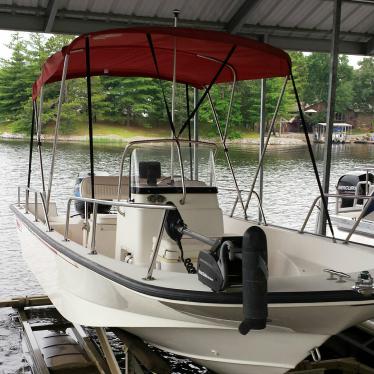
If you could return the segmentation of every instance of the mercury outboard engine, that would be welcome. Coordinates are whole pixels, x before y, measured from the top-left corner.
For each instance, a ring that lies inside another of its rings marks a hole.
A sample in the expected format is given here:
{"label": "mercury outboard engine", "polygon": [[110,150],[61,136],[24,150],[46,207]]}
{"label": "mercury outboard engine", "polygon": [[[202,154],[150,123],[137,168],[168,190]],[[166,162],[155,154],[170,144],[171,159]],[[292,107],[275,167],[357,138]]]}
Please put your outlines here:
{"label": "mercury outboard engine", "polygon": [[[79,173],[74,186],[74,196],[79,197],[81,197],[81,191],[80,186],[82,182],[83,179],[90,176],[92,174],[85,172],[81,172],[83,173]],[[85,217],[85,205],[83,201],[79,201],[75,200],[75,209],[78,214],[83,218]],[[105,205],[99,204],[97,207],[97,212],[101,214],[106,214],[110,212],[111,206],[109,205]],[[93,212],[93,204],[91,203],[87,203],[87,213],[89,217],[92,212]]]}
{"label": "mercury outboard engine", "polygon": [[[197,263],[198,280],[216,292],[223,292],[234,286],[241,286],[243,302],[243,320],[239,326],[239,332],[244,336],[251,330],[258,330],[266,328],[268,312],[267,288],[268,274],[268,259],[266,234],[260,227],[254,226],[247,229],[242,237],[227,237],[217,240],[213,240],[189,229],[184,223],[179,211],[177,209],[166,211],[165,229],[170,238],[178,243],[183,258],[183,250],[181,241],[183,234],[212,246],[210,251],[200,251]],[[186,270],[190,273],[195,273],[197,270],[191,271],[186,265]]]}
{"label": "mercury outboard engine", "polygon": [[[356,194],[356,188],[358,183],[366,181],[366,171],[354,171],[349,173],[348,173],[339,178],[337,185],[337,189],[338,193],[344,195],[351,196]],[[340,208],[346,208],[353,207],[354,199],[348,198],[342,198]],[[359,186],[357,193],[359,195],[366,195],[365,185],[363,184]],[[374,177],[372,173],[368,173],[368,181],[372,184],[374,181]],[[359,204],[363,204],[363,201],[359,199],[357,202]]]}
{"label": "mercury outboard engine", "polygon": [[197,269],[199,280],[216,292],[224,291],[233,286],[242,284],[243,306],[243,320],[239,327],[239,331],[242,335],[246,335],[250,330],[260,330],[266,327],[268,312],[267,292],[268,268],[267,266],[268,260],[266,235],[260,227],[252,226],[246,230],[242,237],[225,238],[220,247],[209,252],[200,252],[198,260]]}

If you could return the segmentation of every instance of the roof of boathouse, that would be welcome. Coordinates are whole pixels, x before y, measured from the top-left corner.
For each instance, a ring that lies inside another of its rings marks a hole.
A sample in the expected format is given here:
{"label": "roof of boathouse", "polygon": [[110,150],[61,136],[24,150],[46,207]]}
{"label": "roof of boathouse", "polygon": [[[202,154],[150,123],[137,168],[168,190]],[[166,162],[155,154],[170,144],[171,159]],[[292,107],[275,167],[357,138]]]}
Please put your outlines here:
{"label": "roof of boathouse", "polygon": [[[33,89],[33,99],[38,96],[43,85],[61,80],[65,56],[69,56],[66,79],[86,77],[86,44],[89,39],[90,75],[135,76],[158,78],[171,81],[173,77],[173,55],[175,46],[177,59],[176,74],[176,80],[180,83],[185,83],[200,88],[210,84],[214,80],[218,83],[229,82],[233,81],[233,71],[237,80],[245,80],[285,76],[289,74],[291,63],[289,55],[282,50],[254,40],[221,32],[204,30],[168,27],[137,27],[124,29],[114,29],[81,35],[60,51],[49,57],[43,66],[41,74],[34,84]],[[223,66],[225,60],[228,64]]]}
{"label": "roof of boathouse", "polygon": [[[64,33],[78,35],[84,33],[112,28],[119,28],[137,26],[171,26],[173,11],[177,7],[180,11],[178,25],[182,27],[190,27],[228,32],[254,38],[266,36],[268,44],[284,49],[310,51],[330,51],[330,45],[334,0],[172,0],[125,0],[0,0],[0,24],[2,29],[37,32]],[[340,33],[340,53],[370,55],[374,55],[374,0],[343,0]]]}

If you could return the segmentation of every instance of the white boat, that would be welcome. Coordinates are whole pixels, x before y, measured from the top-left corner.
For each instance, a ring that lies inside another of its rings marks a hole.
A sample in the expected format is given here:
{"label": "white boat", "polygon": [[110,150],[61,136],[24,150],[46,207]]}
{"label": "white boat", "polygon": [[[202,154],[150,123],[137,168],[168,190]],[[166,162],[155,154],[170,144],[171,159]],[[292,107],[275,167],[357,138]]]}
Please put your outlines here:
{"label": "white boat", "polygon": [[[349,135],[351,135],[352,129],[352,125],[345,123],[333,123],[332,140],[333,143],[337,144],[350,143]],[[317,123],[314,127],[314,143],[325,143],[327,124],[325,123]]]}
{"label": "white boat", "polygon": [[[92,146],[90,175],[81,179],[76,187],[76,196],[66,197],[66,214],[59,214],[51,195],[54,161],[62,103],[60,97],[49,184],[40,192],[31,188],[30,171],[26,189],[19,188],[19,201],[12,206],[25,260],[60,313],[70,321],[83,325],[103,327],[120,327],[165,350],[188,357],[218,373],[226,374],[283,373],[294,367],[332,335],[374,316],[373,278],[374,254],[372,247],[353,243],[345,244],[328,238],[249,220],[246,213],[247,205],[237,185],[226,144],[227,127],[221,131],[213,102],[211,104],[231,172],[239,206],[245,211],[244,218],[224,215],[218,203],[214,163],[216,144],[178,137],[188,122],[176,131],[172,113],[168,110],[173,135],[171,139],[131,142],[119,158],[120,168],[116,176],[94,174]],[[198,88],[207,87],[197,106],[206,98],[213,83],[285,76],[284,92],[288,78],[292,79],[290,59],[285,52],[255,41],[217,32],[169,28],[134,28],[93,33],[79,37],[61,51],[48,59],[34,88],[34,120],[40,138],[40,110],[37,118],[36,100],[45,84],[61,79],[61,92],[64,93],[66,79],[86,75],[90,98],[90,75],[108,74],[128,76],[139,75],[186,83]],[[70,217],[72,202],[80,203],[78,216]],[[104,206],[112,206],[111,212],[103,214]],[[275,113],[269,133],[275,122]]]}
{"label": "white boat", "polygon": [[352,236],[352,240],[367,244],[374,245],[374,166],[366,165],[362,167],[358,167],[351,171],[341,176],[338,181],[336,186],[335,209],[335,214],[331,215],[331,220],[334,225],[341,233],[341,237],[349,235],[348,239]]}

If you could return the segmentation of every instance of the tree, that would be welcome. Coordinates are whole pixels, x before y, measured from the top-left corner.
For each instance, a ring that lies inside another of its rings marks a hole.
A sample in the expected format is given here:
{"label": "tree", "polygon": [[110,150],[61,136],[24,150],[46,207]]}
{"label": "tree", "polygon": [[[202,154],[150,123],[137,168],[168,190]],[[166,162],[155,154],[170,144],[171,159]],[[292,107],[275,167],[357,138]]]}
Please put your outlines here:
{"label": "tree", "polygon": [[354,72],[353,87],[353,92],[355,107],[362,110],[367,111],[373,111],[374,105],[374,58],[368,57],[359,62],[359,68]]}
{"label": "tree", "polygon": [[29,101],[32,83],[34,78],[32,68],[27,58],[28,53],[25,41],[20,37],[18,33],[14,33],[8,46],[12,51],[12,55],[9,60],[2,59],[1,62],[2,65],[0,71],[0,113],[7,119],[17,120],[19,115],[24,109],[24,104]]}

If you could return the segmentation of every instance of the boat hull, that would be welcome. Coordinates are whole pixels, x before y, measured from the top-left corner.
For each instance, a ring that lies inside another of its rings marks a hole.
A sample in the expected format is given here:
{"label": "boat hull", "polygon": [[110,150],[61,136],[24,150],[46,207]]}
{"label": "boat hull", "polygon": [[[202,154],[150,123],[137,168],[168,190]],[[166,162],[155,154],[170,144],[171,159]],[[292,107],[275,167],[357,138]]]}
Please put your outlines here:
{"label": "boat hull", "polygon": [[[62,315],[72,322],[83,325],[94,326],[120,327],[137,335],[157,347],[188,357],[218,373],[244,374],[260,372],[266,374],[283,373],[292,368],[309,354],[310,350],[321,345],[329,336],[347,327],[363,321],[374,315],[374,302],[335,302],[302,304],[294,303],[269,305],[269,322],[266,329],[258,331],[252,331],[245,336],[240,335],[237,329],[242,315],[242,305],[217,305],[170,300],[143,294],[135,291],[101,275],[62,253],[29,228],[37,224],[16,218],[24,258],[51,300]],[[51,233],[57,238],[62,241],[62,237],[56,233]],[[212,313],[213,307],[216,314]]]}

